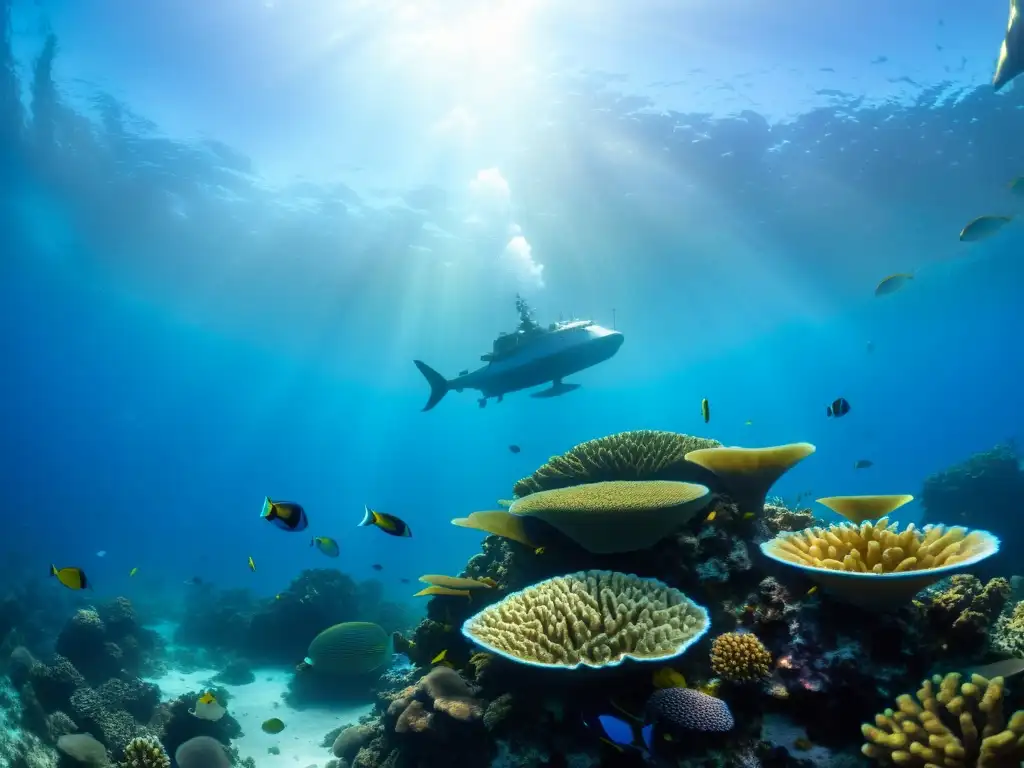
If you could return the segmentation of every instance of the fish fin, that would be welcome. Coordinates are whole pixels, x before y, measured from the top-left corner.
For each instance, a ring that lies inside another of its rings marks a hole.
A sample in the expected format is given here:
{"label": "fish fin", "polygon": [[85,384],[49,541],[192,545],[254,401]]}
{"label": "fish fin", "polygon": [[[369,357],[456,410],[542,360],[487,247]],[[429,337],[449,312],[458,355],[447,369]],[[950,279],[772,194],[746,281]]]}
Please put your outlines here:
{"label": "fish fin", "polygon": [[627,717],[637,722],[642,722],[643,718],[639,717],[635,715],[623,708],[619,705],[613,700],[609,700],[610,705]]}
{"label": "fish fin", "polygon": [[58,569],[54,566],[56,565],[51,564],[50,569],[50,575],[56,577],[58,576]]}
{"label": "fish fin", "polygon": [[530,397],[535,398],[550,398],[562,395],[577,389],[582,385],[576,384],[567,384],[559,380],[552,382],[551,387],[531,394]]}
{"label": "fish fin", "polygon": [[414,360],[413,362],[426,379],[430,387],[431,391],[427,402],[422,409],[423,412],[433,409],[451,389],[451,384],[442,375],[419,360]]}
{"label": "fish fin", "polygon": [[273,520],[276,515],[274,511],[274,505],[269,497],[266,497],[261,511],[261,517],[266,519]]}
{"label": "fish fin", "polygon": [[307,656],[303,659],[303,663],[311,667],[315,665],[314,664],[311,658]]}
{"label": "fish fin", "polygon": [[374,513],[368,506],[364,504],[364,516],[362,520],[358,525],[359,527],[373,525],[374,523]]}
{"label": "fish fin", "polygon": [[833,415],[833,411],[831,406],[827,406],[826,413],[827,417],[832,417]]}
{"label": "fish fin", "polygon": [[641,730],[641,735],[643,742],[647,748],[648,751],[653,751],[653,724],[646,724]]}
{"label": "fish fin", "polygon": [[626,721],[613,715],[606,715],[599,715],[597,719],[603,731],[608,739],[618,745],[632,745],[634,741],[634,734],[632,725]]}
{"label": "fish fin", "polygon": [[315,546],[316,538],[317,537],[311,537],[310,544],[311,547]]}

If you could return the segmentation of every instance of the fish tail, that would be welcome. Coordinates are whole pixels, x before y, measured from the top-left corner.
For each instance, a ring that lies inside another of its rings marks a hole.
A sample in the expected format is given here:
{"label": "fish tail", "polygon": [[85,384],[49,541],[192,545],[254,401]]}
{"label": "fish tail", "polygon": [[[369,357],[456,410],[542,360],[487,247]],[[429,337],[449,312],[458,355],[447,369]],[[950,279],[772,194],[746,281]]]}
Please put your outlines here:
{"label": "fish tail", "polygon": [[273,519],[277,516],[274,510],[274,505],[269,497],[266,497],[262,508],[261,515],[262,518]]}
{"label": "fish tail", "polygon": [[434,408],[448,392],[451,388],[450,382],[443,377],[442,375],[419,360],[414,360],[413,362],[426,379],[429,385],[431,390],[429,398],[422,411],[428,411]]}
{"label": "fish tail", "polygon": [[51,564],[50,569],[50,575],[56,577],[58,574],[58,570],[55,566],[55,565]]}
{"label": "fish tail", "polygon": [[828,406],[826,410],[826,414],[828,418],[833,416],[833,411],[831,407],[832,406]]}
{"label": "fish tail", "polygon": [[316,537],[311,537],[310,544],[311,547],[315,546]]}
{"label": "fish tail", "polygon": [[362,520],[358,525],[359,527],[363,526],[367,526],[375,524],[374,513],[368,506],[364,504],[364,516]]}

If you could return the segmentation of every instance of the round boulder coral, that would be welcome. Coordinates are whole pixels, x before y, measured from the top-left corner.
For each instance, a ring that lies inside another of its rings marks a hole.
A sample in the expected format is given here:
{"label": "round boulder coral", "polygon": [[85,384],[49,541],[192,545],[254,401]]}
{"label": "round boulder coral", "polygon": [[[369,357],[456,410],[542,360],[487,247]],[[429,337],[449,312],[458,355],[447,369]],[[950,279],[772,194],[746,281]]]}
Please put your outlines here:
{"label": "round boulder coral", "polygon": [[684,524],[706,506],[711,498],[706,487],[698,484],[667,481],[611,481],[585,484],[534,493],[513,503],[509,511],[517,516],[535,517],[549,524],[590,552],[600,554],[628,552],[649,548]]}
{"label": "round boulder coral", "polygon": [[231,768],[231,763],[225,747],[217,740],[208,736],[197,736],[181,744],[175,752],[175,762],[179,768]]}
{"label": "round boulder coral", "polygon": [[662,661],[679,656],[708,631],[709,619],[706,609],[690,600],[685,594],[656,580],[616,572],[592,570],[549,579],[511,594],[468,619],[461,630],[466,638],[490,652],[515,662],[538,667],[565,669],[614,667],[626,661]]}
{"label": "round boulder coral", "polygon": [[719,635],[713,640],[710,655],[711,666],[715,675],[732,682],[753,682],[768,676],[772,659],[771,654],[756,636],[749,632],[732,632]]}
{"label": "round boulder coral", "polygon": [[727,704],[720,699],[696,690],[676,687],[662,689],[654,692],[647,703],[645,713],[646,721],[664,729],[672,731],[685,731],[703,733],[720,733],[730,731],[735,725],[734,718]]}
{"label": "round boulder coral", "polygon": [[639,430],[619,433],[581,443],[562,455],[553,457],[530,476],[517,482],[512,491],[520,498],[533,493],[587,483],[624,480],[666,480],[686,482],[703,482],[707,474],[702,468],[686,461],[687,452],[720,446],[717,441],[667,431]]}

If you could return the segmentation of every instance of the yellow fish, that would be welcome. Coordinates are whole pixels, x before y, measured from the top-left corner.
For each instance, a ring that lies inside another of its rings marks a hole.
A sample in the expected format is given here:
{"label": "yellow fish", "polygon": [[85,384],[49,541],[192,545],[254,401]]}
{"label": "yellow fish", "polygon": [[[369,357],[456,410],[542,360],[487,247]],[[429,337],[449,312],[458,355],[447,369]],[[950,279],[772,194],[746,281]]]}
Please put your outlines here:
{"label": "yellow fish", "polygon": [[207,704],[216,703],[216,699],[210,691],[206,691],[198,700],[198,703],[203,704]]}
{"label": "yellow fish", "polygon": [[83,570],[75,567],[69,567],[58,569],[55,565],[51,565],[50,570],[50,574],[58,579],[61,584],[66,587],[73,590],[79,590],[88,588],[89,584],[86,576]]}
{"label": "yellow fish", "polygon": [[756,515],[756,514],[752,512],[748,512],[743,515],[743,519],[747,520],[752,519],[757,516]]}
{"label": "yellow fish", "polygon": [[542,547],[537,547],[534,551],[535,555],[542,555],[546,552],[545,547],[541,546]]}
{"label": "yellow fish", "polygon": [[653,685],[657,688],[683,688],[687,687],[685,677],[680,673],[670,667],[662,667],[654,672],[652,676]]}
{"label": "yellow fish", "polygon": [[248,559],[248,566],[251,571],[255,572],[256,570],[256,566],[253,558],[250,556]]}
{"label": "yellow fish", "polygon": [[375,526],[387,534],[398,537],[412,537],[411,530],[405,522],[399,518],[389,514],[371,510],[368,506],[364,504],[364,517],[358,526]]}
{"label": "yellow fish", "polygon": [[708,514],[706,518],[707,523],[708,522],[712,522],[716,519],[717,515],[717,510],[714,510]]}
{"label": "yellow fish", "polygon": [[261,729],[268,734],[278,734],[286,728],[285,724],[280,718],[272,718],[262,722]]}
{"label": "yellow fish", "polygon": [[129,574],[130,577],[133,577],[138,571],[138,567],[133,567],[135,568],[132,568]]}
{"label": "yellow fish", "polygon": [[702,417],[705,423],[708,423],[710,419],[710,409],[709,402],[707,398],[703,398],[701,402],[701,411]]}
{"label": "yellow fish", "polygon": [[432,585],[417,592],[414,596],[452,596],[465,597],[471,601],[471,594],[469,590],[451,589],[451,588]]}
{"label": "yellow fish", "polygon": [[435,656],[431,661],[432,664],[435,664],[445,660],[446,658],[447,651],[448,650],[444,649]]}
{"label": "yellow fish", "polygon": [[818,586],[816,585],[814,586],[813,586],[808,590],[806,594],[809,596],[815,594],[818,590]]}

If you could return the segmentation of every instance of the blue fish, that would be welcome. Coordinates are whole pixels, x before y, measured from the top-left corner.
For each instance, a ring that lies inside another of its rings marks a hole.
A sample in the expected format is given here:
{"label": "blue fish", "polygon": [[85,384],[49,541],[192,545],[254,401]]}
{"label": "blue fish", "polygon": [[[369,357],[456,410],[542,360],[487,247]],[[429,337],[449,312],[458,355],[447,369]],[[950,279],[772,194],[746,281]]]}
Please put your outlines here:
{"label": "blue fish", "polygon": [[303,531],[308,525],[308,520],[305,511],[301,505],[294,502],[282,501],[273,501],[266,496],[260,517],[267,520],[279,528],[291,532]]}
{"label": "blue fish", "polygon": [[636,725],[614,715],[608,714],[601,714],[596,717],[597,730],[601,732],[601,740],[623,753],[627,749],[634,749],[649,753],[653,747],[653,724],[646,724],[638,729]]}
{"label": "blue fish", "polygon": [[832,417],[839,418],[850,412],[850,403],[844,398],[840,397],[833,401],[827,408],[827,417]]}

